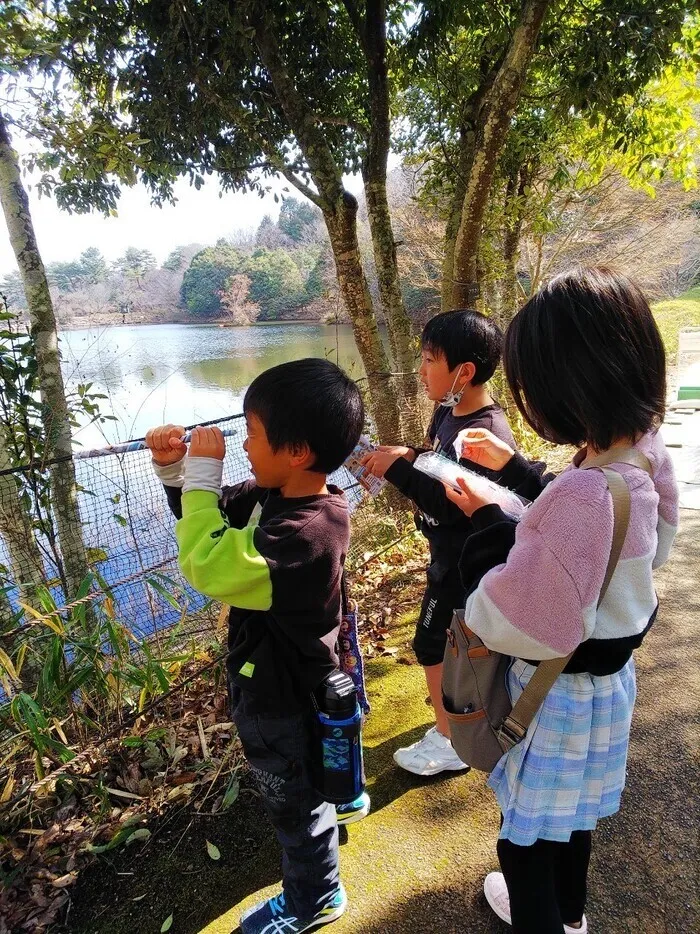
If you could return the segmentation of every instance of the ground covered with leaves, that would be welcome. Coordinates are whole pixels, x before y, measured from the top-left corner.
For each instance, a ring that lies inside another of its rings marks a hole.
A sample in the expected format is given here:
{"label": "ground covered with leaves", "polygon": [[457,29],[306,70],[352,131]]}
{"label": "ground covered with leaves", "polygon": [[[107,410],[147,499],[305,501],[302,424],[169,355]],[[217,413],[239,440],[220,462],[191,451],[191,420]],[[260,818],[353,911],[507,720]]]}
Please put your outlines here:
{"label": "ground covered with leaves", "polygon": [[[112,932],[131,930],[169,930],[176,916],[179,930],[195,930],[193,899],[198,877],[206,873],[208,893],[212,882],[220,878],[222,909],[229,905],[239,884],[242,892],[261,871],[259,854],[269,836],[264,812],[251,783],[228,714],[221,665],[214,665],[102,747],[90,750],[21,803],[1,814],[3,829],[0,852],[3,887],[0,896],[0,934],[30,931]],[[396,547],[369,562],[354,574],[351,595],[360,605],[359,628],[365,659],[382,658],[401,664],[413,664],[412,654],[390,639],[394,621],[414,612],[419,604],[426,556],[422,541],[412,534]],[[268,861],[270,875],[279,876],[279,856],[273,848]],[[192,678],[192,671],[185,669],[182,676]]]}
{"label": "ground covered with leaves", "polygon": [[0,932],[43,931],[63,917],[71,904],[71,892],[82,870],[96,860],[124,848],[134,851],[151,839],[153,825],[186,807],[193,813],[223,813],[237,798],[243,758],[228,719],[220,669],[209,669],[162,705],[137,720],[129,730],[100,747],[89,749],[68,765],[58,776],[40,785],[35,792],[2,814],[4,836],[0,837],[3,886],[0,895]]}

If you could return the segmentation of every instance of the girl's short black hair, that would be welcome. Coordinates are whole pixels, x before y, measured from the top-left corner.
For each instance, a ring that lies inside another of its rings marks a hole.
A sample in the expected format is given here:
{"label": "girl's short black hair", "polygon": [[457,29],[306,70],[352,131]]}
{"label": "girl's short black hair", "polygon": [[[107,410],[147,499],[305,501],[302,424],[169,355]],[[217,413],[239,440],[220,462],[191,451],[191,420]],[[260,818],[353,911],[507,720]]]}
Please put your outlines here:
{"label": "girl's short black hair", "polygon": [[581,446],[590,442],[597,450],[607,449],[616,439],[637,437],[660,424],[665,413],[666,359],[662,340],[645,295],[631,280],[604,267],[578,268],[558,276],[529,300],[513,319],[505,335],[504,370],[519,411],[538,434],[553,443]]}
{"label": "girl's short black hair", "polygon": [[500,329],[492,319],[472,309],[456,309],[438,314],[428,321],[422,332],[421,345],[423,349],[444,357],[451,372],[462,363],[472,362],[476,369],[471,385],[479,385],[488,381],[493,375],[500,361],[503,343],[503,335]]}
{"label": "girl's short black hair", "polygon": [[364,423],[364,409],[359,387],[338,366],[325,359],[309,358],[281,364],[265,371],[252,382],[245,395],[243,405],[245,414],[255,414],[263,424],[270,445],[274,451],[306,443],[316,458],[311,470],[325,474],[331,473],[341,466],[358,442]]}

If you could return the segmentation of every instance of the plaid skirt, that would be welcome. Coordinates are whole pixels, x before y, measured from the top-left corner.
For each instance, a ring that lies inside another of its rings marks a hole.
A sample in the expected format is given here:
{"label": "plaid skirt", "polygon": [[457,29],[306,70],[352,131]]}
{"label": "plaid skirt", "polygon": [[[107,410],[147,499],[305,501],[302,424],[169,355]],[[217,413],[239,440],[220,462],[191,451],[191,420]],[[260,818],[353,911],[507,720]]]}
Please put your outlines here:
{"label": "plaid skirt", "polygon": [[[618,811],[625,781],[631,719],[636,695],[635,666],[631,658],[624,668],[612,675],[563,674],[558,677],[522,741],[502,757],[489,777],[488,784],[494,790],[503,815],[500,837],[522,846],[530,846],[538,839],[568,841],[573,830],[594,830],[597,820]],[[512,701],[516,701],[536,668],[519,659],[515,658],[506,677]]]}

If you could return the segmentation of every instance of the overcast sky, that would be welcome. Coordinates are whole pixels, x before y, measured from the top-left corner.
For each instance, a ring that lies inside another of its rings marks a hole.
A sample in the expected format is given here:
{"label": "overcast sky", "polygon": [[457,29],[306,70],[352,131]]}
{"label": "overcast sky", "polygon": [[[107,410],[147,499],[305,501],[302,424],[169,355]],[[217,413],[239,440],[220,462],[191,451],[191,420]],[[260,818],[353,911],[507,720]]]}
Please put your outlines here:
{"label": "overcast sky", "polygon": [[[265,212],[276,218],[279,208],[271,194],[262,199],[253,194],[225,194],[220,198],[216,179],[210,179],[198,192],[183,179],[175,185],[176,206],[152,207],[147,190],[141,186],[123,190],[119,203],[117,217],[105,217],[98,213],[78,215],[60,211],[53,199],[36,195],[34,191],[29,191],[31,212],[42,257],[46,263],[76,259],[88,246],[97,246],[109,261],[116,259],[129,246],[149,249],[161,263],[176,245],[195,242],[207,244],[241,229],[256,228]],[[0,223],[0,277],[17,268],[3,217]],[[284,185],[273,180],[272,187],[280,192]]]}
{"label": "overcast sky", "polygon": [[[215,177],[211,177],[198,192],[187,180],[179,180],[175,186],[176,204],[159,207],[151,205],[148,191],[142,186],[122,190],[117,217],[105,217],[99,213],[78,215],[59,210],[53,198],[38,197],[28,176],[23,177],[29,191],[30,207],[40,250],[45,263],[76,259],[88,247],[97,245],[108,261],[113,261],[130,246],[149,249],[160,264],[175,246],[191,243],[212,244],[219,238],[232,235],[235,231],[256,228],[265,214],[270,214],[276,220],[280,205],[274,201],[273,192],[281,193],[288,184],[280,180],[267,180],[273,191],[262,199],[256,194],[238,194],[226,193],[219,197],[219,186]],[[4,220],[0,211],[0,277],[17,268]],[[346,186],[357,195],[361,189],[361,180],[357,177],[345,178]],[[291,194],[301,199],[302,195],[292,189]],[[390,167],[398,161],[395,157],[390,160]]]}

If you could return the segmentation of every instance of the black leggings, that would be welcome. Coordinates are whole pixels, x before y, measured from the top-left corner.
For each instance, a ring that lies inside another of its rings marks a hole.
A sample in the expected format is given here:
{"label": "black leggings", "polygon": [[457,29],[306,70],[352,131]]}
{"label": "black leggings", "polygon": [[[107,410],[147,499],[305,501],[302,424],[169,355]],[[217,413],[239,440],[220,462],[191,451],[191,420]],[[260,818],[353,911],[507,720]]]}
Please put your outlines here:
{"label": "black leggings", "polygon": [[538,839],[532,846],[518,846],[505,839],[498,839],[497,852],[509,893],[513,934],[563,934],[563,924],[577,923],[582,919],[586,898],[586,881],[591,850],[591,831],[573,831],[569,842],[558,842]]}

